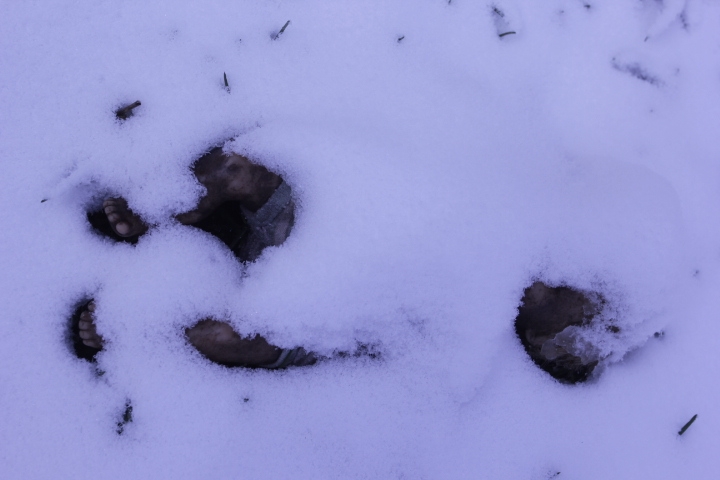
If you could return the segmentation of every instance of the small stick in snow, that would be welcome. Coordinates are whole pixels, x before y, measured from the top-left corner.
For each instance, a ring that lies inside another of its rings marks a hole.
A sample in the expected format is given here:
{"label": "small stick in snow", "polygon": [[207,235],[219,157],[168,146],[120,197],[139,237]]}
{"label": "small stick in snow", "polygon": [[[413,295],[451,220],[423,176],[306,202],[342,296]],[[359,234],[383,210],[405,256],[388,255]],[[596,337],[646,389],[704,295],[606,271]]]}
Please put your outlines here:
{"label": "small stick in snow", "polygon": [[119,435],[122,435],[127,424],[133,421],[133,415],[132,417],[133,408],[130,400],[126,400],[125,409],[120,420],[117,423],[116,433]]}
{"label": "small stick in snow", "polygon": [[288,20],[283,26],[272,38],[273,40],[277,40],[284,32],[287,27],[290,23],[290,20]]}
{"label": "small stick in snow", "polygon": [[405,37],[404,35],[401,36],[397,38],[397,43],[401,43],[402,41]]}
{"label": "small stick in snow", "polygon": [[230,89],[226,73],[224,71],[224,83],[225,89],[226,89],[228,93],[230,93]]}
{"label": "small stick in snow", "polygon": [[133,110],[142,104],[139,100],[120,108],[115,112],[117,118],[123,120],[127,119],[133,115]]}
{"label": "small stick in snow", "polygon": [[683,435],[690,426],[691,426],[698,416],[696,413],[680,430],[678,433],[678,435]]}
{"label": "small stick in snow", "polygon": [[500,8],[496,6],[492,6],[491,13],[498,37],[502,38],[508,35],[515,34],[517,32],[511,29],[511,25],[505,13]]}

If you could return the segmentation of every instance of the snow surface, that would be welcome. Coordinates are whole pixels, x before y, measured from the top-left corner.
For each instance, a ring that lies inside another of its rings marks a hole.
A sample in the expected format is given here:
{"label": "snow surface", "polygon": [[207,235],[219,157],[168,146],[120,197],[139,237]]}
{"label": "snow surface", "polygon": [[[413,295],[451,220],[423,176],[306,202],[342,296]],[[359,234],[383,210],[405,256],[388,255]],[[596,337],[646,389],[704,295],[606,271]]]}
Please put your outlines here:
{"label": "snow surface", "polygon": [[[720,307],[720,141],[720,4],[706,0],[542,1],[397,0],[209,2],[4,2],[0,19],[0,150],[2,278],[0,342],[0,477],[6,479],[85,478],[278,479],[282,478],[533,479],[713,478],[718,470]],[[245,270],[216,238],[173,221],[171,215],[191,208],[203,192],[187,168],[208,147],[238,137],[227,147],[247,154],[282,174],[295,190],[299,205],[297,224],[289,239]],[[532,364],[514,333],[513,323],[523,290],[535,279],[599,291],[609,302],[623,333],[597,339],[610,357],[600,376],[585,385],[561,385]],[[352,349],[359,341],[377,346],[382,359],[348,359],[279,372],[228,370],[203,359],[182,341],[182,328],[207,315],[225,319],[245,333],[259,332],[282,346],[304,345],[321,353]],[[109,194],[120,195],[156,227],[135,246],[116,244],[93,233],[85,213]],[[67,321],[78,301],[95,297],[99,328],[109,344],[98,360],[103,376],[70,352]],[[132,118],[120,124],[112,110],[138,99],[143,102]],[[119,436],[116,427],[128,399],[133,404],[133,420]],[[699,419],[681,438],[676,432],[696,412]],[[287,20],[292,21],[277,39],[272,38]]]}

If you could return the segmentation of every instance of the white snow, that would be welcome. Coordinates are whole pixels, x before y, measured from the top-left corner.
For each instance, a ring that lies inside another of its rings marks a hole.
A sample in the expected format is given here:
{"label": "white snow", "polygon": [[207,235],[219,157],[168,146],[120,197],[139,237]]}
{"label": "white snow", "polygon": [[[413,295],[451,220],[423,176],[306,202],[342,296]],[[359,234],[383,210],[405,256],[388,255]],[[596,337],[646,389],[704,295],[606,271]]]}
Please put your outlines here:
{"label": "white snow", "polygon": [[[720,307],[720,141],[720,4],[701,0],[584,1],[576,0],[472,2],[465,0],[403,0],[210,2],[5,2],[0,17],[0,247],[0,407],[0,477],[10,479],[73,478],[263,478],[562,479],[712,478],[718,470]],[[175,222],[172,215],[192,208],[203,192],[187,167],[208,148],[234,138],[226,147],[246,154],[282,174],[298,197],[296,228],[284,245],[269,249],[245,271],[219,239]],[[623,333],[596,339],[608,362],[599,377],[584,385],[561,385],[534,365],[515,336],[513,324],[523,291],[535,279],[597,291],[607,299]],[[324,354],[370,343],[382,353],[381,359],[342,359],[280,372],[232,370],[209,363],[183,341],[183,328],[208,315],[229,321],[242,333],[258,332],[285,347],[300,345]],[[114,243],[93,233],[85,213],[108,195],[121,195],[155,227],[135,246]],[[79,300],[96,298],[98,328],[109,343],[97,362],[103,376],[69,348],[68,319]],[[142,104],[131,119],[119,123],[112,111],[138,99]],[[119,436],[115,429],[128,400],[133,404],[133,420]],[[676,432],[697,412],[698,419],[682,437]]]}

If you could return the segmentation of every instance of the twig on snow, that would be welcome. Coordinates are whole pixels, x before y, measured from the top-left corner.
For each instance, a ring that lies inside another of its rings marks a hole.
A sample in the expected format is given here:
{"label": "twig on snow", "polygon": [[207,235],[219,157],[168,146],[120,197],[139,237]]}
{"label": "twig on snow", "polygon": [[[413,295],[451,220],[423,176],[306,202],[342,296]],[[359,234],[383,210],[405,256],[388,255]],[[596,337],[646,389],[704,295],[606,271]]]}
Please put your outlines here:
{"label": "twig on snow", "polygon": [[141,105],[141,103],[139,100],[120,108],[117,110],[115,112],[116,117],[121,120],[125,120],[132,116],[134,109]]}
{"label": "twig on snow", "polygon": [[278,32],[272,36],[273,41],[274,40],[277,40],[284,32],[290,23],[290,20],[288,20]]}
{"label": "twig on snow", "polygon": [[698,416],[696,413],[680,430],[678,433],[678,435],[683,435],[690,426],[691,426]]}

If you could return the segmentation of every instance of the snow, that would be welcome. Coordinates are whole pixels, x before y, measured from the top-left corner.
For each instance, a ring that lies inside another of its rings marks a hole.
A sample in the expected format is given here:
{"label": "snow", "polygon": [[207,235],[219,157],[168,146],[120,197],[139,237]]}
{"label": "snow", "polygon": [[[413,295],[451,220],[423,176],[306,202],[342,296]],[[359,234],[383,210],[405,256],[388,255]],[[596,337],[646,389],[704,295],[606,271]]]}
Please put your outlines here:
{"label": "snow", "polygon": [[[711,478],[720,466],[717,455],[719,342],[720,232],[716,207],[720,198],[720,150],[715,131],[720,112],[719,5],[701,0],[494,2],[419,0],[332,2],[303,0],[292,2],[26,2],[5,4],[0,19],[0,196],[2,202],[0,328],[0,476],[4,478],[552,478]],[[225,147],[246,154],[282,174],[298,197],[298,219],[291,237],[245,270],[216,238],[173,221],[172,215],[190,209],[203,193],[188,168],[204,150],[232,139]],[[531,363],[512,328],[523,291],[534,279],[596,291],[606,298],[623,334],[596,339],[609,357],[599,377],[583,385],[561,385]],[[381,351],[381,359],[348,358],[281,372],[230,370],[208,362],[183,341],[182,329],[207,316],[224,319],[244,333],[260,333],[286,348],[301,345],[326,355],[367,343]],[[116,244],[93,233],[85,215],[108,195],[121,195],[155,227],[136,246]],[[70,353],[67,321],[79,300],[96,298],[98,328],[109,343],[95,367]],[[138,99],[143,103],[129,120],[119,122],[112,111]],[[115,430],[128,400],[133,405],[133,419],[119,436]],[[681,438],[676,432],[697,412],[698,419]]]}

